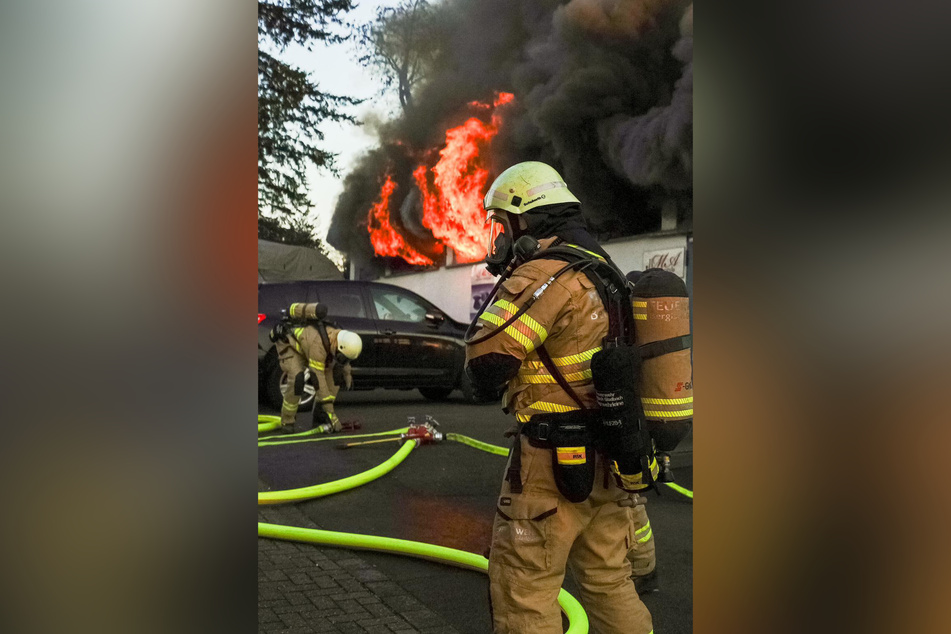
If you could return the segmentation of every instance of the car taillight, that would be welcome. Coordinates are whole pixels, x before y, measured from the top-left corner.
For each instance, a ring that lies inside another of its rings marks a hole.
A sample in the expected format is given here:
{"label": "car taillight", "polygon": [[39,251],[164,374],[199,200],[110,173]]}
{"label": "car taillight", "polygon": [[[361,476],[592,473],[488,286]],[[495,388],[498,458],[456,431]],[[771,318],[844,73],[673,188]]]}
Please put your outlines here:
{"label": "car taillight", "polygon": [[258,317],[258,323],[259,325],[265,320],[266,316],[265,314],[260,314],[259,312]]}

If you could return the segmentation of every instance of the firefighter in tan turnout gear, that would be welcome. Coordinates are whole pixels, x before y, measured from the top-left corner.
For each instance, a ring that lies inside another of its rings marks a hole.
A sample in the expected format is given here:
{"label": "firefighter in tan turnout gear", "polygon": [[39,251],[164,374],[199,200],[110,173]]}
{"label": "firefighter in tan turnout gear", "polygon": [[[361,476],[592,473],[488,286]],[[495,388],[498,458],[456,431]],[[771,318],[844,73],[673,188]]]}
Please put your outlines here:
{"label": "firefighter in tan turnout gear", "polygon": [[[615,433],[629,423],[606,415],[615,402],[624,402],[623,395],[603,392],[593,368],[603,347],[608,345],[612,308],[602,301],[603,284],[593,270],[616,268],[584,226],[578,201],[556,170],[543,163],[527,162],[512,166],[498,177],[485,196],[484,206],[492,223],[487,269],[502,279],[471,327],[467,341],[467,371],[477,391],[487,394],[507,385],[502,407],[516,417],[517,429],[495,515],[489,563],[490,595],[495,633],[560,634],[563,627],[557,599],[568,566],[579,583],[581,598],[594,631],[604,634],[648,634],[653,631],[651,616],[636,592],[626,554],[635,542],[634,508],[641,512],[645,497],[637,493],[650,487],[658,471],[640,435]],[[617,430],[600,431],[606,426],[617,423]]]}
{"label": "firefighter in tan turnout gear", "polygon": [[276,345],[280,366],[287,377],[287,388],[284,393],[281,411],[281,425],[284,430],[293,430],[304,386],[310,375],[316,379],[316,390],[313,428],[326,432],[341,432],[342,425],[334,410],[334,403],[340,388],[352,389],[352,376],[350,362],[358,357],[362,349],[362,340],[355,332],[335,328],[324,321],[327,313],[326,307],[315,303],[308,304],[296,303],[289,306],[288,319],[276,325],[269,335]]}

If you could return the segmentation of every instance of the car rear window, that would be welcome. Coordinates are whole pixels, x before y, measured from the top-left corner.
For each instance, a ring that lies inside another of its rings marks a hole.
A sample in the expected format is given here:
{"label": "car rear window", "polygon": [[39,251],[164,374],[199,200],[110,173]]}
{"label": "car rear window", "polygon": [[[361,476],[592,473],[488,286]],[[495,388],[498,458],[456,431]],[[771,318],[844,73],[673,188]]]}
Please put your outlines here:
{"label": "car rear window", "polygon": [[387,321],[422,322],[425,318],[428,308],[416,298],[401,290],[374,286],[370,289],[379,319]]}
{"label": "car rear window", "polygon": [[273,315],[275,316],[279,315],[282,309],[286,309],[293,303],[297,302],[306,303],[308,300],[308,295],[307,288],[302,285],[290,285],[284,284],[274,285],[264,284],[259,287],[259,302],[258,307],[260,312],[269,316]]}

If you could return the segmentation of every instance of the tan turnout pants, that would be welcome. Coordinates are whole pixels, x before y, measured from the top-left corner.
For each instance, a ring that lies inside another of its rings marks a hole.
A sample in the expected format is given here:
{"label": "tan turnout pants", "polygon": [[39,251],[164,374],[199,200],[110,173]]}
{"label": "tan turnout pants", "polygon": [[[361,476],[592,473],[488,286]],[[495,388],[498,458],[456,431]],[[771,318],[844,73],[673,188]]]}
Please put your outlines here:
{"label": "tan turnout pants", "polygon": [[[308,367],[304,356],[294,350],[289,346],[285,346],[279,353],[279,363],[281,369],[288,377],[287,388],[283,395],[281,414],[281,426],[294,426],[301,396],[294,393],[294,384],[298,375]],[[327,414],[336,432],[343,428],[334,411],[334,403],[340,388],[333,383],[332,367],[324,370],[310,369],[317,377],[317,386],[314,406],[319,407]]]}
{"label": "tan turnout pants", "polygon": [[634,508],[633,512],[634,522],[634,542],[627,555],[627,559],[631,564],[633,577],[640,577],[646,575],[653,571],[656,566],[655,542],[646,509],[646,505],[641,505]]}
{"label": "tan turnout pants", "polygon": [[631,578],[631,568],[626,556],[634,541],[634,511],[617,503],[631,496],[617,487],[611,477],[607,488],[603,487],[604,465],[599,455],[593,492],[587,500],[578,504],[570,503],[558,492],[554,480],[550,450],[532,447],[525,437],[521,437],[523,493],[512,495],[508,481],[503,482],[494,523],[489,565],[490,593],[495,634],[561,634],[563,630],[557,598],[568,565],[582,590],[580,599],[587,613],[593,632],[600,634],[648,634],[653,631],[650,613],[638,596]]}

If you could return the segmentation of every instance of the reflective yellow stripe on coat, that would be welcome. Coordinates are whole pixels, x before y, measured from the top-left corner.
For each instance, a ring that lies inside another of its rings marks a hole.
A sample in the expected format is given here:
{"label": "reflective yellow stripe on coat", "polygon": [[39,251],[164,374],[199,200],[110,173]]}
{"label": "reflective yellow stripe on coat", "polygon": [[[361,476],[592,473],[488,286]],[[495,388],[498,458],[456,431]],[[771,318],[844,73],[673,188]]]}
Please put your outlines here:
{"label": "reflective yellow stripe on coat", "polygon": [[[554,364],[561,372],[568,383],[587,382],[592,378],[590,367],[590,361],[594,354],[602,349],[601,346],[573,355],[551,358]],[[525,361],[518,375],[519,379],[525,383],[540,384],[554,384],[558,382],[541,361]]]}
{"label": "reflective yellow stripe on coat", "polygon": [[[529,315],[523,314],[511,324],[505,328],[504,332],[524,347],[528,354],[544,343],[548,336],[548,331]],[[518,306],[506,300],[499,300],[481,314],[478,318],[500,327],[518,311]]]}

